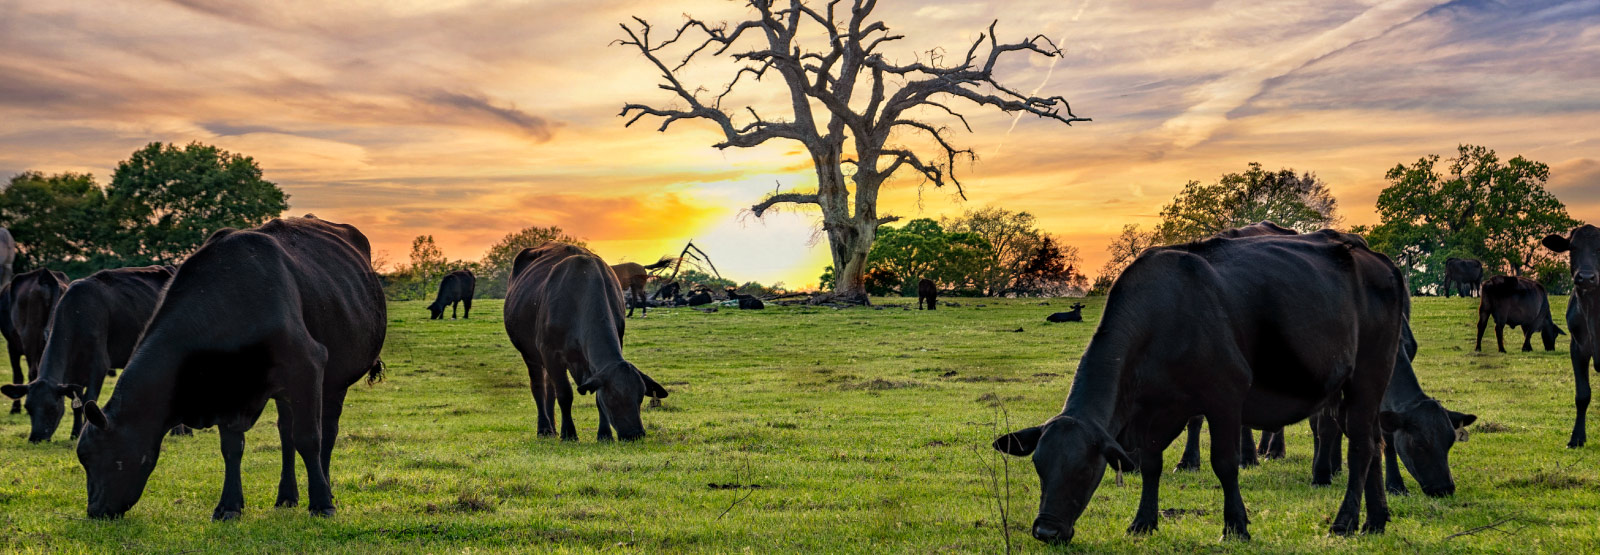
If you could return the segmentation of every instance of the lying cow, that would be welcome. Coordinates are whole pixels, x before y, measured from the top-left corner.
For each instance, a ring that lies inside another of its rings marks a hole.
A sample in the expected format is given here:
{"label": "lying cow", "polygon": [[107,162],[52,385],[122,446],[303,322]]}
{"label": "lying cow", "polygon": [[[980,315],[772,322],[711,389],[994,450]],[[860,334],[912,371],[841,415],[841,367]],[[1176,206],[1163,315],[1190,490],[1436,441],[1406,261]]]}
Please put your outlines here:
{"label": "lying cow", "polygon": [[1600,229],[1592,225],[1583,225],[1572,230],[1567,237],[1551,234],[1542,240],[1543,246],[1557,253],[1568,253],[1574,287],[1569,298],[1566,319],[1572,333],[1570,337],[1571,360],[1575,381],[1575,403],[1576,413],[1573,431],[1567,447],[1572,448],[1583,447],[1586,442],[1586,414],[1591,398],[1588,370],[1600,357]]}
{"label": "lying cow", "polygon": [[621,286],[604,261],[582,247],[553,241],[536,248],[525,249],[516,257],[504,307],[504,324],[512,344],[521,354],[528,369],[531,389],[538,409],[537,433],[542,436],[555,435],[554,405],[561,406],[561,439],[577,441],[577,433],[571,417],[572,388],[566,376],[570,372],[580,394],[595,393],[599,413],[598,440],[611,440],[613,427],[619,439],[630,440],[645,436],[639,409],[644,397],[665,398],[668,392],[622,356],[622,342],[626,319]]}
{"label": "lying cow", "polygon": [[463,269],[452,272],[442,279],[435,301],[428,308],[431,314],[430,319],[437,320],[443,318],[443,310],[447,305],[451,310],[451,320],[456,319],[457,304],[464,304],[463,318],[470,319],[470,311],[475,290],[475,276],[468,270]]}
{"label": "lying cow", "polygon": [[1468,297],[1479,293],[1482,281],[1483,271],[1483,266],[1481,261],[1474,259],[1465,259],[1450,257],[1445,261],[1445,277],[1442,289],[1447,299],[1453,291],[1462,297]]}
{"label": "lying cow", "polygon": [[760,299],[750,295],[738,293],[735,288],[727,288],[726,291],[729,300],[734,300],[738,302],[738,308],[743,309],[765,309],[764,302]]}
{"label": "lying cow", "polygon": [[[1410,304],[1404,277],[1388,258],[1334,231],[1300,235],[1211,240],[1146,250],[1118,278],[1111,289],[1099,325],[1082,357],[1063,411],[1042,425],[998,437],[993,448],[1016,456],[1032,455],[1041,483],[1040,509],[1031,531],[1039,541],[1066,542],[1100,482],[1108,461],[1120,468],[1139,468],[1144,478],[1139,510],[1128,532],[1149,533],[1158,526],[1162,452],[1197,412],[1211,421],[1212,445],[1239,446],[1241,425],[1269,429],[1306,419],[1332,401],[1339,405],[1344,429],[1351,439],[1349,481],[1331,529],[1337,535],[1356,531],[1363,492],[1368,506],[1363,532],[1382,533],[1390,516],[1382,487],[1366,487],[1370,469],[1378,459],[1379,413]],[[1238,486],[1238,449],[1212,449],[1212,468],[1223,486],[1225,536],[1248,538],[1248,518]]]}
{"label": "lying cow", "polygon": [[77,439],[82,427],[82,402],[99,399],[104,380],[111,369],[126,367],[141,334],[154,311],[161,292],[176,270],[166,265],[105,270],[71,283],[56,304],[52,325],[37,379],[29,383],[0,386],[0,392],[13,399],[27,398],[26,407],[31,419],[30,442],[50,441],[64,414],[63,397],[74,400],[73,419],[70,436]]}
{"label": "lying cow", "polygon": [[918,284],[918,310],[923,310],[926,304],[926,310],[937,310],[937,305],[938,290],[936,285],[932,280],[926,279],[921,279]]}
{"label": "lying cow", "polygon": [[297,451],[306,469],[310,513],[327,517],[335,514],[328,470],[347,389],[362,379],[375,380],[383,369],[378,357],[386,331],[386,306],[365,235],[352,226],[310,218],[276,219],[250,230],[223,229],[213,233],[174,275],[104,411],[92,399],[84,404],[86,424],[76,450],[87,475],[89,517],[118,518],[138,501],[157,462],[164,431],[180,423],[199,428],[218,426],[226,474],[214,520],[237,518],[245,507],[240,471],[246,431],[257,421],[268,400],[275,400],[283,461],[276,506],[295,507],[299,500],[293,462]]}
{"label": "lying cow", "polygon": [[1083,321],[1081,309],[1087,306],[1082,303],[1074,303],[1071,307],[1071,311],[1054,313],[1047,317],[1047,321],[1056,323],[1073,322],[1079,322]]}
{"label": "lying cow", "polygon": [[699,306],[709,304],[715,301],[709,291],[705,290],[696,290],[688,297],[687,304],[690,306]]}
{"label": "lying cow", "polygon": [[1557,337],[1566,333],[1553,323],[1546,290],[1541,284],[1526,278],[1510,276],[1495,276],[1482,285],[1478,314],[1476,351],[1481,351],[1482,338],[1488,321],[1493,318],[1499,352],[1504,353],[1503,331],[1506,326],[1522,328],[1524,335],[1523,351],[1532,351],[1531,336],[1540,332],[1546,352],[1554,350]]}
{"label": "lying cow", "polygon": [[[56,303],[69,282],[63,273],[45,269],[37,269],[16,276],[6,290],[7,321],[10,333],[6,335],[14,384],[30,382],[38,377],[39,368],[46,345],[51,314]],[[15,414],[22,412],[22,401],[14,401],[10,413]],[[27,374],[25,379],[19,361],[25,357],[27,365]]]}

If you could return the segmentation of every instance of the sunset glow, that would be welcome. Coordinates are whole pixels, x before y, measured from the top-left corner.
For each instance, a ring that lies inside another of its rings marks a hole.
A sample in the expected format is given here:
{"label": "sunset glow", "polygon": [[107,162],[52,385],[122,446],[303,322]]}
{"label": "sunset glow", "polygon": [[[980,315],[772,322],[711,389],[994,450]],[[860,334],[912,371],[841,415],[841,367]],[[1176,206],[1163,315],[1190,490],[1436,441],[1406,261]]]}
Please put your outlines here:
{"label": "sunset glow", "polygon": [[[737,20],[747,15],[739,3],[590,1],[262,2],[112,0],[94,3],[15,1],[0,5],[0,177],[28,170],[91,172],[104,185],[116,163],[146,143],[200,141],[252,156],[290,196],[291,212],[358,225],[391,263],[405,260],[412,237],[431,233],[449,258],[476,260],[500,236],[529,225],[560,225],[610,261],[652,261],[695,240],[729,279],[812,287],[828,257],[813,211],[793,210],[757,219],[744,210],[775,189],[815,186],[808,159],[791,143],[717,151],[718,133],[704,122],[678,122],[665,134],[648,118],[629,128],[617,114],[626,101],[671,105],[652,68],[634,50],[609,44],[634,14],[664,28],[680,25],[683,12],[710,20]],[[1577,220],[1600,222],[1600,218],[1600,2],[1378,1],[886,2],[876,14],[908,39],[886,50],[906,62],[940,46],[960,52],[995,19],[1002,41],[1044,34],[1066,50],[1063,58],[1008,57],[1002,80],[1017,89],[1067,97],[1076,113],[1095,120],[1073,126],[990,111],[967,111],[974,132],[953,137],[979,154],[977,162],[960,169],[968,201],[907,177],[886,189],[880,213],[935,218],[989,205],[1034,212],[1044,228],[1080,248],[1091,273],[1105,260],[1104,245],[1126,223],[1153,223],[1158,209],[1188,180],[1210,181],[1253,162],[1314,172],[1333,187],[1346,225],[1370,223],[1385,169],[1470,142],[1551,164],[1551,188]],[[776,80],[745,87],[736,100],[772,117],[785,111]],[[685,79],[719,91],[735,67],[713,62],[687,68]]]}

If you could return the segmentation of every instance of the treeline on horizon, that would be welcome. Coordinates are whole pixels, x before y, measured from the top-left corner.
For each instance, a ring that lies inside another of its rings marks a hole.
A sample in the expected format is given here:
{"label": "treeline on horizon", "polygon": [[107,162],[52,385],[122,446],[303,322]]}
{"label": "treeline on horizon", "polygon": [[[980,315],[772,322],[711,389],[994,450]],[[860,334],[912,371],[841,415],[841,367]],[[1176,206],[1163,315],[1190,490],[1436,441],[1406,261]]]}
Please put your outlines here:
{"label": "treeline on horizon", "polygon": [[[1111,256],[1092,281],[1080,268],[1080,250],[1039,227],[1034,214],[992,206],[937,220],[922,218],[880,227],[870,253],[866,282],[870,294],[914,296],[919,279],[933,279],[948,296],[1070,296],[1105,293],[1122,270],[1147,247],[1201,240],[1223,230],[1268,220],[1303,233],[1329,227],[1364,235],[1374,249],[1389,255],[1407,272],[1415,294],[1433,294],[1442,283],[1446,257],[1481,259],[1489,272],[1530,277],[1558,295],[1571,289],[1566,260],[1539,249],[1538,238],[1580,225],[1548,189],[1549,166],[1520,156],[1502,161],[1491,148],[1462,144],[1451,159],[1432,154],[1386,171],[1387,186],[1377,199],[1378,225],[1344,227],[1329,186],[1312,172],[1267,171],[1258,162],[1209,183],[1189,181],[1160,212],[1160,221],[1149,229],[1129,223],[1106,248]],[[217,229],[255,227],[285,212],[289,196],[264,178],[254,159],[197,142],[183,146],[149,143],[118,164],[108,185],[100,186],[90,174],[22,172],[0,189],[0,227],[7,227],[18,242],[17,272],[46,266],[78,279],[103,268],[179,263]],[[503,297],[512,260],[520,250],[551,240],[585,244],[556,226],[532,226],[507,234],[476,261],[446,259],[430,234],[415,237],[409,259],[391,267],[383,252],[374,256],[391,300],[429,298],[444,273],[469,268],[478,278],[477,297]],[[784,284],[741,283],[708,274],[689,262],[676,277],[685,288],[737,289],[742,293],[763,296],[787,292]],[[831,265],[818,279],[825,286],[834,283]]]}

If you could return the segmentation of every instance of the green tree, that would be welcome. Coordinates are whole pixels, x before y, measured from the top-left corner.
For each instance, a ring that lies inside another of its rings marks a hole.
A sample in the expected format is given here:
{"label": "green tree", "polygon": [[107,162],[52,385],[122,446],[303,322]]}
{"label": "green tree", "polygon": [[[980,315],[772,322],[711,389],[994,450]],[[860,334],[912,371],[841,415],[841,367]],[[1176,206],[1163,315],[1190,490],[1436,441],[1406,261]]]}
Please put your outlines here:
{"label": "green tree", "polygon": [[960,217],[942,220],[941,225],[951,233],[973,233],[987,241],[990,247],[981,268],[974,279],[974,286],[986,295],[995,296],[1012,287],[1023,268],[1037,252],[1045,239],[1045,234],[1037,228],[1037,221],[1034,215],[1026,211],[1016,212],[996,207],[987,207],[980,209],[967,211]]}
{"label": "green tree", "polygon": [[1452,256],[1481,259],[1489,271],[1524,275],[1547,263],[1549,257],[1537,244],[1545,234],[1566,232],[1579,223],[1568,215],[1563,204],[1544,188],[1549,175],[1548,165],[1518,156],[1503,163],[1493,150],[1481,146],[1459,145],[1456,158],[1443,160],[1437,155],[1426,155],[1410,166],[1397,165],[1385,174],[1390,183],[1380,194],[1377,207],[1381,222],[1369,230],[1362,228],[1373,247],[1390,255],[1399,265],[1409,270],[1412,286],[1419,290],[1442,283],[1445,258]]}
{"label": "green tree", "polygon": [[90,174],[66,173],[48,175],[38,172],[25,172],[13,177],[0,193],[0,226],[7,227],[19,246],[15,266],[18,272],[45,267],[65,272],[74,277],[80,277],[101,269],[120,266],[115,256],[107,247],[115,236],[115,229],[105,217],[105,195]]}
{"label": "green tree", "polygon": [[566,233],[558,226],[547,227],[531,226],[506,235],[488,249],[481,262],[482,274],[477,275],[477,288],[480,295],[495,298],[504,298],[509,283],[510,273],[516,256],[524,249],[536,247],[550,241],[558,241],[586,247],[585,242]]}
{"label": "green tree", "polygon": [[195,142],[184,147],[156,142],[134,152],[129,159],[118,164],[106,194],[109,204],[109,214],[121,229],[117,252],[126,264],[177,263],[198,248],[211,233],[225,227],[244,228],[258,226],[279,215],[288,208],[286,194],[273,183],[262,179],[262,170],[252,158]]}
{"label": "green tree", "polygon": [[1077,265],[1081,262],[1077,248],[1067,245],[1059,245],[1055,239],[1045,235],[1031,257],[1025,260],[1022,269],[1018,271],[1015,283],[1010,289],[1020,295],[1051,296],[1065,296],[1071,294],[1082,294],[1087,288],[1087,278],[1077,270]]}
{"label": "green tree", "polygon": [[420,298],[427,298],[430,283],[438,279],[444,274],[447,264],[447,260],[431,235],[421,235],[414,238],[409,259],[408,274],[413,280],[413,286]]}
{"label": "green tree", "polygon": [[1239,227],[1263,221],[1270,221],[1303,233],[1336,225],[1340,220],[1337,211],[1337,203],[1326,184],[1311,173],[1298,174],[1290,169],[1266,172],[1259,163],[1252,162],[1244,173],[1226,173],[1213,185],[1191,180],[1161,212],[1161,222],[1155,231],[1160,244],[1180,243],[1205,238],[1223,230]]}

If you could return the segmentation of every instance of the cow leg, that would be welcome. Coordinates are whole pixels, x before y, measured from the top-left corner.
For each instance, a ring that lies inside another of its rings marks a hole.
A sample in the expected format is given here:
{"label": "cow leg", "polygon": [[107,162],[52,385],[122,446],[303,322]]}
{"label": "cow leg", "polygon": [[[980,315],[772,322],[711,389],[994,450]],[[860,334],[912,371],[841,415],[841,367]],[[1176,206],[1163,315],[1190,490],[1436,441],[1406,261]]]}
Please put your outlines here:
{"label": "cow leg", "polygon": [[[1387,507],[1384,501],[1381,481],[1372,481],[1369,485],[1369,474],[1377,458],[1379,437],[1375,432],[1377,412],[1377,403],[1363,399],[1354,401],[1347,393],[1346,404],[1341,412],[1345,430],[1350,442],[1347,458],[1347,464],[1350,470],[1345,495],[1331,528],[1331,533],[1338,535],[1349,535],[1357,530],[1363,493],[1367,495],[1369,521],[1363,531],[1381,532],[1387,520]],[[1374,515],[1381,516],[1373,522]],[[1369,491],[1375,487],[1376,493]]]}
{"label": "cow leg", "polygon": [[553,373],[564,372],[564,368],[556,360],[546,361],[537,353],[530,355],[524,355],[523,359],[527,367],[530,381],[530,389],[536,405],[537,417],[537,436],[555,436],[553,395],[549,376]]}
{"label": "cow leg", "polygon": [[453,302],[451,304],[452,313],[451,318],[453,320],[457,319],[457,312],[459,301]]}
{"label": "cow leg", "polygon": [[1522,327],[1524,335],[1524,343],[1521,350],[1524,352],[1529,352],[1533,350],[1531,343],[1531,338],[1534,332],[1533,326],[1525,325]]}
{"label": "cow leg", "polygon": [[1477,325],[1476,341],[1475,352],[1481,352],[1481,345],[1487,322],[1489,317],[1488,313],[1480,309]]}
{"label": "cow leg", "polygon": [[[1247,427],[1241,427],[1240,430],[1238,448],[1240,456],[1239,461],[1240,467],[1245,468],[1255,467],[1259,465],[1259,461],[1257,457],[1253,435],[1253,431]],[[1217,444],[1213,443],[1213,451]]]}
{"label": "cow leg", "polygon": [[597,397],[598,422],[597,441],[606,442],[613,441],[613,432],[604,408],[600,404]]}
{"label": "cow leg", "polygon": [[75,439],[79,437],[81,433],[83,424],[83,408],[73,408],[73,423],[69,439]]}
{"label": "cow leg", "polygon": [[1502,321],[1496,318],[1495,326],[1495,330],[1498,349],[1499,353],[1505,353],[1503,337],[1503,331],[1505,326]]}
{"label": "cow leg", "polygon": [[[1157,529],[1159,518],[1159,481],[1164,470],[1163,455],[1165,449],[1177,435],[1186,431],[1186,425],[1170,422],[1163,419],[1163,423],[1151,427],[1163,430],[1159,437],[1151,436],[1139,450],[1139,468],[1142,478],[1140,503],[1135,518],[1126,532],[1133,535],[1145,535]],[[1183,419],[1178,422],[1187,422],[1193,419]]]}
{"label": "cow leg", "polygon": [[1409,492],[1405,484],[1404,477],[1401,475],[1397,457],[1397,453],[1389,434],[1384,434],[1385,444],[1383,453],[1385,466],[1385,486],[1387,493],[1398,495],[1408,495]]}
{"label": "cow leg", "polygon": [[[1368,534],[1381,534],[1385,532],[1386,525],[1390,518],[1390,512],[1388,508],[1384,483],[1384,479],[1381,473],[1383,461],[1382,456],[1382,449],[1375,449],[1370,460],[1366,483],[1365,493],[1367,510],[1366,521],[1363,525],[1362,532]],[[1381,430],[1375,430],[1374,436],[1382,443]]]}
{"label": "cow leg", "polygon": [[1185,449],[1175,470],[1196,470],[1200,468],[1200,463],[1198,451],[1201,426],[1204,420],[1204,416],[1195,416],[1188,420],[1186,427],[1186,442]]}
{"label": "cow leg", "polygon": [[288,508],[297,507],[299,502],[298,487],[295,470],[296,460],[292,425],[293,417],[289,403],[281,399],[275,399],[278,415],[277,426],[280,438],[280,445],[282,453],[282,464],[275,507],[282,508]]}
{"label": "cow leg", "polygon": [[321,377],[326,370],[327,354],[326,349],[302,334],[276,346],[275,351],[282,354],[285,365],[304,373],[308,372],[316,378],[304,380],[288,392],[287,397],[294,413],[292,421],[293,440],[306,472],[308,487],[308,509],[315,516],[332,516],[335,512],[327,476],[322,466],[322,408],[324,396]]}
{"label": "cow leg", "polygon": [[225,465],[225,476],[221,498],[213,513],[213,521],[231,520],[241,516],[244,505],[240,467],[244,448],[245,438],[243,430],[232,429],[228,426],[219,427],[221,450]]}
{"label": "cow leg", "polygon": [[1284,431],[1281,427],[1274,430],[1264,430],[1257,450],[1259,455],[1263,456],[1266,459],[1282,459],[1285,454]]}
{"label": "cow leg", "polygon": [[463,319],[470,319],[470,312],[472,304],[473,303],[470,297],[463,300]]}
{"label": "cow leg", "polygon": [[[22,368],[22,352],[13,337],[6,337],[9,360],[13,373],[13,379],[10,383],[17,384],[22,384],[26,383]],[[22,412],[22,400],[18,399],[13,401],[10,414],[18,414]]]}
{"label": "cow leg", "polygon": [[551,369],[546,372],[550,385],[550,389],[553,393],[555,402],[559,405],[561,412],[561,419],[560,436],[563,441],[578,441],[575,425],[571,417],[571,410],[573,399],[573,389],[568,379],[567,372]]}
{"label": "cow leg", "polygon": [[1228,447],[1241,445],[1239,415],[1235,413],[1225,415],[1209,414],[1212,449],[1210,455],[1212,469],[1221,484],[1224,496],[1224,538],[1233,537],[1245,540],[1250,538],[1248,531],[1248,519],[1241,495],[1238,480],[1241,450]]}
{"label": "cow leg", "polygon": [[325,392],[321,410],[323,426],[322,431],[322,469],[329,485],[331,496],[331,454],[336,443],[343,406],[347,390]]}
{"label": "cow leg", "polygon": [[1445,298],[1450,298],[1452,291],[1454,285],[1451,280],[1447,278],[1444,282],[1442,287]]}
{"label": "cow leg", "polygon": [[[1581,348],[1578,341],[1574,340],[1571,344],[1571,358],[1575,380],[1575,419],[1573,431],[1568,444],[1569,449],[1583,447],[1586,442],[1586,414],[1591,398],[1591,391],[1588,375],[1588,368],[1592,361],[1592,354]],[[1575,329],[1574,336],[1578,333]]]}

